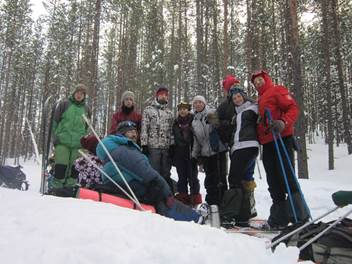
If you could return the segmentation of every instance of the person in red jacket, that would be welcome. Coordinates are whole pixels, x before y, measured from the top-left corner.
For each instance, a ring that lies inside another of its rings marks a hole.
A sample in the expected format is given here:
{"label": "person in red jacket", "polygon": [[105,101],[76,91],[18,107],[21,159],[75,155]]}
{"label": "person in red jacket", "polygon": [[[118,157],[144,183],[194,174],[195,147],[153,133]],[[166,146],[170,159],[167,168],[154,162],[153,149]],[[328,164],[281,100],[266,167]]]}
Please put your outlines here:
{"label": "person in red jacket", "polygon": [[[257,126],[257,133],[259,142],[263,145],[263,161],[270,193],[273,203],[270,209],[270,215],[267,222],[270,228],[274,229],[286,227],[289,222],[294,222],[292,209],[289,204],[285,182],[278,155],[275,146],[272,130],[281,134],[284,143],[290,158],[291,164],[294,165],[294,152],[295,144],[293,135],[294,133],[294,126],[299,114],[299,110],[296,102],[287,89],[283,86],[274,84],[268,74],[264,71],[253,73],[251,80],[259,94],[258,103],[260,121]],[[279,143],[280,154],[283,160],[284,166],[288,181],[288,184],[292,194],[293,202],[298,222],[304,222],[308,220],[309,215],[305,208],[297,185],[283,150]],[[269,122],[266,116],[266,108],[271,112],[272,122]]]}
{"label": "person in red jacket", "polygon": [[121,105],[120,110],[113,114],[111,122],[111,126],[108,132],[108,134],[116,134],[118,125],[122,122],[125,121],[130,121],[134,122],[137,126],[137,130],[138,134],[139,135],[141,131],[141,124],[142,116],[139,112],[135,111],[135,96],[133,92],[129,91],[126,91],[122,94],[121,99]]}

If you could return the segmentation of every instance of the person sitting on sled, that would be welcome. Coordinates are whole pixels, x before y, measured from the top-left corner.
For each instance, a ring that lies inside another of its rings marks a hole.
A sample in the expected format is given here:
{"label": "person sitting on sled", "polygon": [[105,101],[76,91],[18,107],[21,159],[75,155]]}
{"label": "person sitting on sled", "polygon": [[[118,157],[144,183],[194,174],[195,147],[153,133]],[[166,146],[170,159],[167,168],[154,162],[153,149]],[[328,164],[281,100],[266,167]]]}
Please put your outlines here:
{"label": "person sitting on sled", "polygon": [[[82,187],[92,189],[97,184],[102,184],[102,179],[99,170],[90,164],[85,157],[79,157],[74,163],[74,168],[73,172],[78,180],[78,184]],[[89,158],[97,167],[101,168],[102,164],[101,160],[97,157],[96,152],[96,148],[99,142],[95,135],[87,135],[80,139],[81,146],[86,150],[87,150],[87,154],[86,154]]]}
{"label": "person sitting on sled", "polygon": [[[280,165],[279,155],[281,156],[284,164],[284,170],[287,177],[288,185],[291,192],[296,217],[298,222],[303,222],[307,221],[309,217],[309,213],[304,205],[304,201],[299,191],[299,187],[296,182],[289,166],[289,163],[282,147],[279,148],[279,153],[277,153],[273,136],[272,131],[281,134],[284,145],[288,153],[289,159],[292,165],[294,164],[294,125],[298,117],[299,110],[297,104],[286,87],[279,85],[275,85],[266,71],[259,71],[252,75],[251,80],[259,94],[258,101],[258,108],[260,117],[260,121],[257,126],[257,131],[259,143],[263,145],[263,163],[265,170],[270,193],[273,203],[270,209],[270,215],[267,222],[268,228],[275,229],[281,229],[286,227],[289,222],[295,222],[293,216],[293,212],[288,200],[288,192],[286,188],[283,172]],[[270,122],[267,115],[267,110],[271,111],[272,121]]]}
{"label": "person sitting on sled", "polygon": [[[141,149],[137,144],[138,135],[137,131],[136,124],[130,121],[124,121],[117,126],[117,135],[109,135],[102,140],[102,142],[111,155],[114,161],[121,171],[122,175],[125,179],[136,196],[141,202],[155,206],[157,213],[176,220],[183,221],[203,222],[201,214],[180,202],[174,199],[171,189],[165,179],[151,166],[147,157],[143,154]],[[116,170],[100,142],[97,147],[97,155],[103,162],[103,169],[113,180],[127,191],[128,190],[121,176]],[[107,177],[103,175],[103,184],[114,186]]]}

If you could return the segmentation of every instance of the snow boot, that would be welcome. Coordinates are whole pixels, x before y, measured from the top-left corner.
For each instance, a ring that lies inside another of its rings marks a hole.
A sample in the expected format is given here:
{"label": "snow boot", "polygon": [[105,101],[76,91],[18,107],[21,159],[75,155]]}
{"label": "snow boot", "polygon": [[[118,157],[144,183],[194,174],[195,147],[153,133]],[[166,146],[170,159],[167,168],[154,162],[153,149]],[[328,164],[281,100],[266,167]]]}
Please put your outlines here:
{"label": "snow boot", "polygon": [[[308,221],[309,221],[309,214],[306,209],[303,202],[302,197],[299,192],[296,192],[292,194],[292,197],[294,205],[298,223],[304,223]],[[291,206],[290,205],[289,215],[289,219],[291,223],[295,223],[295,221]]]}
{"label": "snow boot", "polygon": [[256,201],[255,203],[254,191],[257,185],[256,184],[254,180],[249,180],[251,181],[242,181],[242,184],[245,191],[250,193],[249,196],[250,205],[251,211],[250,218],[253,218],[257,216],[257,211],[255,207]]}
{"label": "snow boot", "polygon": [[243,196],[243,192],[242,189],[238,188],[234,188],[226,191],[224,194],[220,209],[220,214],[222,223],[223,222],[231,222],[239,216],[242,205]]}
{"label": "snow boot", "polygon": [[175,196],[176,199],[183,203],[187,205],[190,205],[190,196],[186,193],[177,193]]}
{"label": "snow boot", "polygon": [[274,201],[270,209],[270,214],[269,218],[267,222],[271,229],[283,229],[288,226],[289,220],[289,209],[288,202],[289,201],[286,200],[282,201]]}
{"label": "snow boot", "polygon": [[239,213],[239,215],[235,218],[236,220],[236,225],[241,226],[249,226],[249,224],[248,222],[251,215],[251,208],[250,197],[252,192],[244,191],[243,189],[243,193],[241,207]]}

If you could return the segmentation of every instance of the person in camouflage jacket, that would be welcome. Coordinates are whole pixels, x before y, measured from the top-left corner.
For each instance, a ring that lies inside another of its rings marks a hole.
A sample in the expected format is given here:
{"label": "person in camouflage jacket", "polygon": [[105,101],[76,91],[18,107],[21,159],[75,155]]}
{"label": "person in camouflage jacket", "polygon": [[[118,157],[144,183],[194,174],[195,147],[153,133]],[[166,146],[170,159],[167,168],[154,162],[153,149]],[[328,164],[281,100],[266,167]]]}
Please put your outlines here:
{"label": "person in camouflage jacket", "polygon": [[140,139],[143,153],[147,155],[153,168],[167,181],[171,189],[173,190],[173,186],[170,173],[171,167],[170,151],[173,149],[174,141],[172,130],[174,119],[173,115],[170,109],[167,108],[168,98],[168,89],[161,85],[156,92],[156,97],[154,103],[151,105],[146,107],[143,112],[141,134]]}

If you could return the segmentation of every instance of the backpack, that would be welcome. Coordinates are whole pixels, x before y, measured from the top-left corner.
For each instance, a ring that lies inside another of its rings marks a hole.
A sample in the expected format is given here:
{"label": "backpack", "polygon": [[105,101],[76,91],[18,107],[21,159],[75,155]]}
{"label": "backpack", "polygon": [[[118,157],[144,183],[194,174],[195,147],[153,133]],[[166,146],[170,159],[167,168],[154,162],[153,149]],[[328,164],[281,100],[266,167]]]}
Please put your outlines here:
{"label": "backpack", "polygon": [[[352,219],[345,218],[338,224],[310,245],[301,251],[299,258],[302,260],[310,260],[322,264],[346,264],[352,263]],[[334,221],[326,223],[320,222],[315,224],[311,224],[299,232],[283,241],[288,246],[294,246],[299,247],[324,230]],[[273,242],[297,228],[303,224],[297,224],[288,227],[282,231],[282,233],[273,239]]]}
{"label": "backpack", "polygon": [[13,189],[24,190],[24,191],[28,190],[29,186],[29,184],[26,180],[26,176],[22,170],[21,171],[22,166],[11,167],[13,166],[0,166],[0,186]]}

